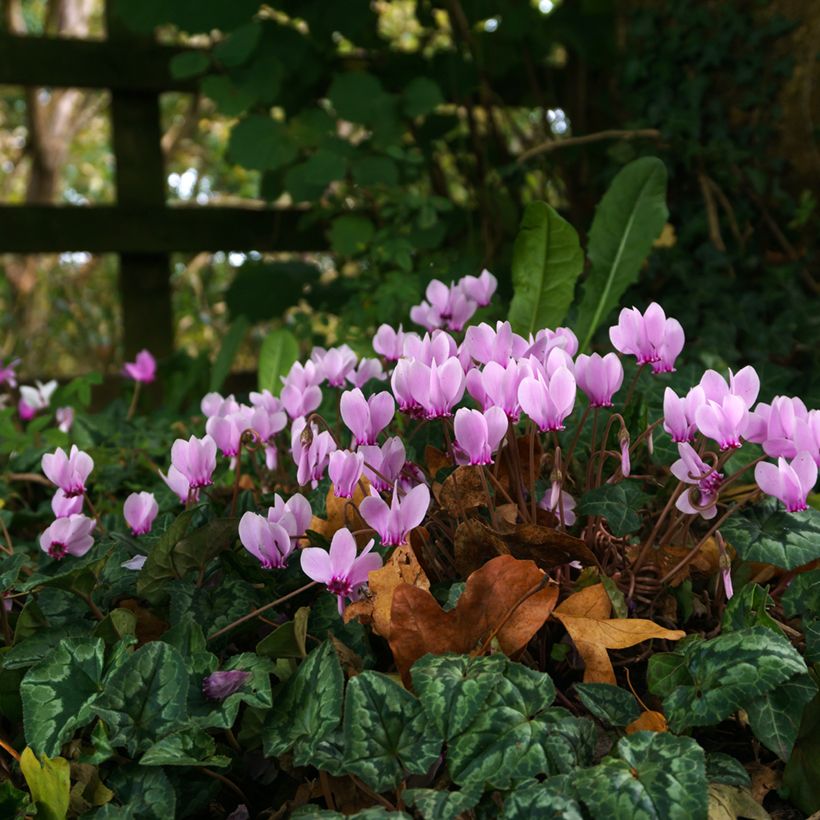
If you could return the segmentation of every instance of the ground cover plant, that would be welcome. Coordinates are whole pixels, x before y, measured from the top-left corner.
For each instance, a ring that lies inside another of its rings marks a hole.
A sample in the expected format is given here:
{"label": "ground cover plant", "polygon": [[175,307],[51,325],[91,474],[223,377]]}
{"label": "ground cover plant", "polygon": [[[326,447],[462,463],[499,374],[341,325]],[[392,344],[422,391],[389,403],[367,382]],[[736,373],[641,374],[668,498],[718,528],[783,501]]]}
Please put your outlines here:
{"label": "ground cover plant", "polygon": [[564,325],[585,260],[576,232],[545,202],[528,205],[516,243],[512,274],[515,290],[507,321],[488,322],[497,279],[488,270],[450,282],[433,280],[407,315],[418,331],[382,325],[364,357],[345,345],[303,352],[287,329],[274,330],[261,351],[258,391],[239,397],[218,392],[227,368],[221,353],[198,414],[180,419],[144,411],[147,388],[162,377],[148,350],[122,368],[128,398],[89,414],[90,380],[18,387],[13,361],[0,371],[11,405],[1,412],[2,494],[0,729],[3,816],[130,818],[205,817],[701,817],[798,817],[820,809],[818,786],[820,519],[813,494],[820,460],[820,413],[795,396],[771,396],[753,368],[699,371],[686,363],[686,329],[657,303],[622,309],[609,327],[610,349],[589,353],[589,342],[614,312],[666,221],[664,165],[648,157],[625,166],[598,207],[587,246],[589,269],[571,329]]}

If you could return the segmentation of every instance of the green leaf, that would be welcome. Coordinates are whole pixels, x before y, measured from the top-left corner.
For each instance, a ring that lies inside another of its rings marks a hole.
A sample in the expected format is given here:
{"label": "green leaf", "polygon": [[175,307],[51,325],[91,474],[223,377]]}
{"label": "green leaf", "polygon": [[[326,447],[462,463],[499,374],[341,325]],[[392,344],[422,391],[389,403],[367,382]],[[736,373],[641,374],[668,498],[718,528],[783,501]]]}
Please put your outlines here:
{"label": "green leaf", "polygon": [[178,577],[178,572],[173,561],[173,550],[189,529],[197,512],[195,508],[181,512],[154,545],[137,579],[136,588],[139,595],[154,603],[164,600],[168,597],[168,592],[165,582],[170,578]]}
{"label": "green leaf", "polygon": [[402,794],[403,800],[407,805],[415,807],[424,820],[456,820],[478,804],[481,796],[480,788],[473,787],[455,791],[446,791],[430,788],[418,788],[405,790]]}
{"label": "green leaf", "polygon": [[820,810],[820,695],[817,695],[804,711],[797,739],[790,758],[783,772],[784,792],[790,801],[808,816]]}
{"label": "green leaf", "polygon": [[218,354],[212,367],[209,388],[213,392],[219,392],[226,379],[230,373],[231,367],[249,327],[248,319],[244,316],[238,316],[231,324],[223,340]]}
{"label": "green leaf", "polygon": [[787,618],[793,618],[802,614],[820,614],[820,569],[815,569],[808,572],[798,574],[790,583],[788,587],[780,599],[783,611]]}
{"label": "green leaf", "polygon": [[330,227],[329,238],[332,250],[337,253],[347,256],[353,255],[364,250],[374,234],[374,227],[372,222],[365,217],[353,214],[346,214],[334,219]]}
{"label": "green leaf", "polygon": [[28,786],[37,809],[37,817],[41,820],[65,820],[68,811],[70,798],[70,769],[69,762],[60,756],[50,759],[44,754],[39,761],[30,747],[26,747],[21,755],[20,768]]}
{"label": "green leaf", "polygon": [[62,744],[71,737],[75,730],[89,723],[94,716],[91,707],[101,691],[105,645],[100,638],[75,638],[61,641],[45,660],[30,669],[22,681],[21,690],[26,741],[36,754],[51,756],[59,754]]}
{"label": "green leaf", "polygon": [[335,649],[330,641],[325,641],[322,645],[309,654],[276,697],[277,708],[269,713],[263,731],[263,747],[266,757],[276,757],[293,748],[295,766],[309,765],[318,747],[340,726],[343,699],[344,677]]}
{"label": "green leaf", "polygon": [[166,820],[176,816],[176,793],[166,774],[160,769],[145,767],[135,764],[126,764],[115,767],[105,782],[114,791],[119,806],[109,804],[97,812],[94,819],[103,818],[107,820]]}
{"label": "green leaf", "polygon": [[584,494],[578,505],[578,511],[584,515],[601,516],[605,519],[612,534],[617,537],[622,537],[639,530],[643,522],[639,510],[648,498],[632,481],[622,481],[616,484],[605,484]]}
{"label": "green leaf", "polygon": [[297,156],[297,148],[284,125],[266,116],[250,115],[236,124],[231,132],[228,148],[228,155],[231,161],[250,169],[265,171],[274,170],[292,161]]}
{"label": "green leaf", "polygon": [[774,620],[768,614],[767,610],[775,605],[765,589],[756,584],[747,584],[730,599],[722,617],[722,629],[724,633],[750,627],[758,626],[765,627],[781,634],[780,628]]}
{"label": "green leaf", "polygon": [[299,358],[299,346],[297,340],[290,331],[283,329],[275,329],[268,334],[262,344],[259,357],[258,386],[260,390],[266,389],[278,396],[282,386],[280,377],[286,375],[291,366]]}
{"label": "green leaf", "polygon": [[771,564],[789,570],[797,568],[820,558],[820,511],[813,509],[799,513],[787,513],[778,507],[778,502],[772,499],[746,509],[730,517],[720,530],[743,560]]}
{"label": "green leaf", "polygon": [[750,775],[739,761],[727,754],[717,752],[706,754],[706,775],[709,783],[717,783],[742,787],[749,787],[751,783]]}
{"label": "green leaf", "polygon": [[174,56],[169,63],[169,68],[171,76],[176,79],[185,79],[197,76],[205,72],[210,67],[210,58],[208,53],[203,50],[188,50]]}
{"label": "green leaf", "polygon": [[404,88],[402,92],[402,110],[409,116],[413,118],[431,113],[437,107],[445,102],[443,95],[439,86],[433,79],[417,75]]}
{"label": "green leaf", "polygon": [[135,636],[137,618],[131,610],[123,608],[116,608],[110,612],[95,628],[93,633],[95,637],[99,637],[103,639],[107,646],[112,646],[126,636]]}
{"label": "green leaf", "polygon": [[17,789],[13,785],[9,780],[5,780],[0,785],[0,816],[9,820],[23,820],[30,809],[30,799],[28,793]]}
{"label": "green leaf", "polygon": [[591,270],[585,280],[575,331],[581,341],[580,350],[585,351],[598,327],[618,304],[625,290],[637,280],[640,268],[667,220],[666,194],[667,172],[662,160],[654,157],[643,157],[628,164],[615,176],[608,190],[597,207],[589,235],[588,255]]}
{"label": "green leaf", "polygon": [[262,30],[260,25],[256,22],[252,21],[233,30],[227,38],[216,45],[213,50],[213,57],[226,67],[233,68],[241,65],[247,60],[258,44]]}
{"label": "green leaf", "polygon": [[690,820],[694,818],[705,818],[707,813],[707,787],[704,752],[693,739],[673,736],[667,733],[638,732],[619,740],[614,754],[595,767],[578,772],[575,776],[575,786],[578,797],[587,807],[593,817],[624,818],[640,817],[649,820]]}
{"label": "green leaf", "polygon": [[584,816],[580,805],[574,797],[571,785],[567,783],[567,776],[555,776],[540,782],[527,780],[504,798],[504,820],[529,820],[536,817],[540,820],[582,820]]}
{"label": "green leaf", "polygon": [[629,692],[619,687],[603,683],[575,684],[575,689],[581,702],[591,713],[605,724],[614,727],[624,727],[631,723],[639,717],[642,710],[635,697]]}
{"label": "green leaf", "polygon": [[508,316],[514,331],[526,336],[544,328],[555,328],[563,323],[572,302],[576,281],[583,270],[584,258],[576,232],[551,206],[544,202],[532,202],[526,207],[513,249],[512,276],[514,293]]}
{"label": "green leaf", "polygon": [[321,274],[316,265],[296,260],[284,262],[246,262],[238,271],[225,296],[225,301],[232,316],[236,317],[242,315],[252,322],[268,321],[282,316],[286,310],[299,302],[306,294],[306,289],[317,284]]}
{"label": "green leaf", "polygon": [[417,699],[389,677],[378,672],[366,670],[351,679],[347,686],[344,714],[345,771],[355,774],[377,792],[393,789],[410,774],[424,774],[438,759],[442,744],[442,738],[426,718]]}
{"label": "green leaf", "polygon": [[222,755],[215,755],[216,742],[205,730],[197,726],[189,726],[166,736],[150,747],[140,759],[140,766],[208,766],[223,767],[230,764],[230,758]]}
{"label": "green leaf", "polygon": [[689,645],[683,649],[691,684],[678,685],[664,699],[664,710],[672,731],[679,732],[688,727],[716,724],[728,717],[739,708],[747,708],[752,701],[793,677],[806,672],[806,666],[800,655],[784,637],[764,627],[754,627],[723,634],[711,640]]}
{"label": "green leaf", "polygon": [[760,742],[784,761],[788,761],[797,737],[804,708],[817,695],[818,688],[809,674],[805,672],[797,675],[744,706],[752,731]]}
{"label": "green leaf", "polygon": [[366,72],[350,72],[336,75],[331,83],[328,93],[328,97],[340,118],[354,122],[370,124],[374,121],[378,108],[386,96],[384,92],[380,81],[373,75]]}
{"label": "green leaf", "polygon": [[306,640],[310,607],[301,607],[296,612],[293,620],[279,626],[257,644],[256,653],[264,657],[273,658],[304,658],[306,654]]}
{"label": "green leaf", "polygon": [[233,78],[224,75],[212,74],[203,79],[201,83],[201,90],[204,95],[213,100],[220,112],[226,116],[233,117],[241,115],[255,102],[256,96],[252,89],[237,84]]}
{"label": "green leaf", "polygon": [[399,181],[399,170],[395,161],[389,157],[373,156],[368,156],[355,160],[352,164],[352,175],[355,183],[366,188],[378,185],[395,186]]}
{"label": "green leaf", "polygon": [[171,732],[187,721],[186,696],[188,687],[188,677],[183,659],[175,649],[163,642],[152,642],[141,647],[107,678],[104,692],[93,705],[94,712],[106,722],[111,733],[111,745],[117,747],[125,746],[130,756],[143,751]]}
{"label": "green leaf", "polygon": [[655,695],[662,698],[667,696],[677,687],[691,683],[691,677],[687,667],[686,658],[680,650],[676,652],[659,653],[652,655],[649,659],[647,674],[647,685],[650,692]]}

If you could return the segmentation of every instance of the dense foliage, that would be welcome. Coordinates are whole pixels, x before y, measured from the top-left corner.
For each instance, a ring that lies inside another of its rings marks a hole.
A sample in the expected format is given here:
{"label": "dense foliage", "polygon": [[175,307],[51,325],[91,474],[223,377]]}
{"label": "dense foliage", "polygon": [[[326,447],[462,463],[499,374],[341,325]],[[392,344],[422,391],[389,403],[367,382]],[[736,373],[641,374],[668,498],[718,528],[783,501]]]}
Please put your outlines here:
{"label": "dense foliage", "polygon": [[[4,812],[21,818],[36,805],[38,817],[423,817],[768,817],[768,811],[817,811],[820,514],[813,495],[820,458],[820,414],[795,397],[773,395],[752,366],[723,373],[687,364],[685,327],[657,304],[621,310],[605,357],[585,350],[638,273],[666,220],[664,164],[647,156],[624,167],[599,204],[584,253],[575,230],[544,201],[529,204],[512,252],[514,292],[508,322],[483,323],[498,283],[489,272],[429,284],[420,303],[404,308],[423,334],[382,324],[372,339],[374,355],[359,358],[348,345],[304,351],[285,329],[267,336],[259,364],[259,389],[240,399],[216,393],[228,368],[222,356],[196,417],[141,413],[144,389],[163,375],[147,350],[123,368],[130,394],[94,414],[87,412],[91,380],[21,388],[15,407],[0,411],[2,521],[0,701]],[[14,389],[15,366],[5,366],[0,379]],[[573,297],[587,257],[587,287]],[[562,324],[575,304],[577,333]]]}

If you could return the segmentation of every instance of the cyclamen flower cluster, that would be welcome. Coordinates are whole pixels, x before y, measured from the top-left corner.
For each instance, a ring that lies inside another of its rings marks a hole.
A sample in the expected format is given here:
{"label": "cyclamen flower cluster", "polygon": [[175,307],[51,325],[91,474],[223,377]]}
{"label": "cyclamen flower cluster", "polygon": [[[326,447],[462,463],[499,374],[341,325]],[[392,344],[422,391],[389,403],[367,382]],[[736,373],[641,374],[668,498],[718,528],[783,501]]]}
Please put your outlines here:
{"label": "cyclamen flower cluster", "polygon": [[455,332],[460,332],[479,307],[488,305],[497,287],[497,280],[489,271],[484,270],[479,277],[465,276],[456,283],[446,284],[438,280],[432,280],[425,291],[426,299],[411,309],[410,314],[412,321],[430,331],[443,328]]}

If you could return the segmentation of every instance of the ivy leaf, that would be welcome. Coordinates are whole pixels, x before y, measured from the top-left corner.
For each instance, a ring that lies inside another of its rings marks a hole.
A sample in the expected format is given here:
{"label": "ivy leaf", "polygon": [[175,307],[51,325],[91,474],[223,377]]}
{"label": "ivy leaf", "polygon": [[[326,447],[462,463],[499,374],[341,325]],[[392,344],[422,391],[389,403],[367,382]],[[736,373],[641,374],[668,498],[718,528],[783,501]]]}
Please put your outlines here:
{"label": "ivy leaf", "polygon": [[417,699],[389,677],[378,672],[366,670],[351,679],[347,688],[344,715],[344,770],[358,776],[377,792],[395,788],[409,774],[424,774],[438,759],[442,744],[442,738],[426,718]]}
{"label": "ivy leaf", "polygon": [[147,749],[161,738],[173,731],[187,720],[186,699],[188,676],[182,656],[172,647],[164,642],[151,642],[140,648],[110,675],[105,682],[105,690],[93,706],[94,712],[106,722],[111,733],[111,746],[125,746],[131,756]]}
{"label": "ivy leaf", "polygon": [[278,396],[282,387],[280,376],[284,376],[299,356],[299,343],[290,331],[283,329],[274,329],[264,339],[259,355],[258,384],[260,390],[266,389]]}
{"label": "ivy leaf", "polygon": [[555,328],[563,322],[572,302],[576,282],[583,269],[584,259],[576,231],[546,202],[533,202],[526,207],[513,249],[512,276],[514,293],[508,316],[514,331],[526,336],[544,328]]}
{"label": "ivy leaf", "polygon": [[74,730],[89,723],[94,716],[91,707],[101,691],[105,645],[101,639],[75,638],[61,641],[43,661],[31,668],[23,679],[20,689],[26,740],[35,753],[50,756],[59,754],[61,746],[73,734]]}
{"label": "ivy leaf", "polygon": [[69,762],[60,756],[50,759],[45,755],[38,760],[31,748],[26,746],[20,758],[20,768],[28,786],[37,809],[37,817],[43,820],[65,820],[68,811],[70,798],[70,769]]}
{"label": "ivy leaf", "polygon": [[615,755],[607,758],[597,766],[577,773],[575,783],[577,795],[594,817],[630,818],[639,816],[648,820],[685,820],[707,817],[707,785],[703,750],[693,739],[654,732],[638,732],[620,740],[617,745]]}
{"label": "ivy leaf", "polygon": [[653,243],[660,234],[668,216],[666,201],[667,172],[663,162],[655,157],[643,157],[628,164],[616,175],[597,208],[589,234],[588,255],[591,269],[585,280],[575,331],[581,341],[580,352],[586,350],[597,328],[618,304],[625,290],[637,280],[640,268],[649,253]]}
{"label": "ivy leaf", "polygon": [[604,683],[583,683],[575,685],[575,689],[581,702],[591,713],[605,724],[614,727],[624,727],[636,720],[641,714],[641,708],[634,696],[629,692],[619,687]]}
{"label": "ivy leaf", "polygon": [[295,765],[310,765],[316,748],[340,725],[343,700],[344,677],[335,649],[330,641],[325,641],[321,646],[311,652],[276,696],[277,708],[269,712],[263,731],[263,749],[266,757],[276,757],[293,748]]}
{"label": "ivy leaf", "polygon": [[804,708],[817,694],[818,688],[807,672],[797,675],[744,706],[748,716],[750,726],[757,739],[784,761],[788,761],[797,737]]}
{"label": "ivy leaf", "polygon": [[771,564],[789,570],[803,566],[820,557],[820,510],[812,509],[799,513],[787,513],[778,507],[778,503],[771,499],[765,502],[741,511],[727,520],[721,531],[743,560]]}
{"label": "ivy leaf", "polygon": [[688,727],[716,724],[728,717],[739,708],[745,708],[756,698],[765,694],[794,676],[806,673],[806,666],[800,655],[784,637],[764,627],[754,627],[727,633],[710,640],[688,645],[684,650],[686,666],[692,684],[677,685],[664,700],[664,710],[672,731],[679,732]]}
{"label": "ivy leaf", "polygon": [[626,480],[615,484],[605,484],[584,494],[578,505],[578,511],[584,515],[604,517],[612,534],[616,537],[622,537],[639,530],[642,524],[642,519],[638,511],[648,497],[633,483]]}

